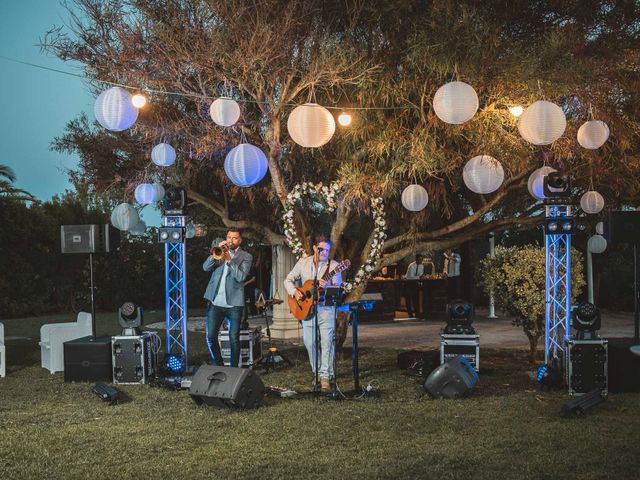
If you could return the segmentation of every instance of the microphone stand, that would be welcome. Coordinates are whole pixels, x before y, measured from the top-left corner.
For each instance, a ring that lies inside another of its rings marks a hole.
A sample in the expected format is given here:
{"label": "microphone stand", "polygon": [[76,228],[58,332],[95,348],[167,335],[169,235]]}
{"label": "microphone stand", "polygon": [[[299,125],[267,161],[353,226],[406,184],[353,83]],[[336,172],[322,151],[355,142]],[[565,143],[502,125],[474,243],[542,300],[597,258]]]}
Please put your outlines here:
{"label": "microphone stand", "polygon": [[320,340],[318,320],[318,295],[319,291],[318,286],[319,258],[317,250],[314,253],[314,264],[315,268],[314,275],[313,287],[312,291],[314,303],[313,321],[314,339],[314,345],[313,349],[314,353],[314,388],[313,390],[316,395],[320,393],[319,370],[319,342]]}

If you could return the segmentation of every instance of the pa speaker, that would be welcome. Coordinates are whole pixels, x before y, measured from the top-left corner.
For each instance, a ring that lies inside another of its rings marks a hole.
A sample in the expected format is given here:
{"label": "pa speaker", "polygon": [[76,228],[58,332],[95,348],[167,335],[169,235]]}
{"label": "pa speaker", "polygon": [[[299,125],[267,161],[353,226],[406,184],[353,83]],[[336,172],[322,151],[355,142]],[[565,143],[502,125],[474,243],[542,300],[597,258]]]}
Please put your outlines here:
{"label": "pa speaker", "polygon": [[478,374],[464,356],[458,356],[449,360],[434,370],[429,376],[424,384],[424,390],[433,397],[438,399],[443,398],[448,399],[460,397],[464,395],[474,387],[478,381]]}
{"label": "pa speaker", "polygon": [[120,244],[120,234],[119,230],[109,224],[103,225],[92,224],[88,225],[61,225],[61,249],[62,253],[91,253],[110,252],[116,249]]}
{"label": "pa speaker", "polygon": [[259,376],[253,370],[233,367],[224,367],[205,365],[199,368],[193,378],[188,393],[197,404],[205,404],[225,408],[235,408],[244,409],[257,408],[262,404],[264,385]]}
{"label": "pa speaker", "polygon": [[604,235],[610,245],[627,243],[632,244],[640,242],[640,211],[614,211],[609,213],[604,226]]}
{"label": "pa speaker", "polygon": [[113,378],[112,373],[112,363],[111,336],[96,337],[88,336],[70,341],[64,342],[63,346],[64,356],[64,382],[106,382],[111,383]]}

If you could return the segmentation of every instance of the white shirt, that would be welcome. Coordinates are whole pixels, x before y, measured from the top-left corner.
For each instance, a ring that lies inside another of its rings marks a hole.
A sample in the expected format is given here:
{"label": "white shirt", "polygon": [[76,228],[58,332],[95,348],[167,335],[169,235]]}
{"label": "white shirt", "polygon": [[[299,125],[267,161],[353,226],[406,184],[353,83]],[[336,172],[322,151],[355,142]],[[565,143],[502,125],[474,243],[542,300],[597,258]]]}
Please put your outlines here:
{"label": "white shirt", "polygon": [[419,279],[424,273],[424,265],[420,264],[418,265],[415,261],[410,264],[409,265],[407,271],[405,275],[405,279]]}
{"label": "white shirt", "polygon": [[[227,263],[225,262],[223,269],[224,269],[220,280],[220,285],[218,289],[217,294],[212,305],[225,308],[232,308],[232,306],[227,303],[226,292],[226,278],[229,272],[229,268]],[[229,253],[232,259],[235,255],[235,250],[229,250]]]}
{"label": "white shirt", "polygon": [[460,272],[461,256],[457,253],[452,253],[452,255],[448,257],[449,262],[448,263],[448,270],[447,274],[449,278],[450,277],[460,276]]}

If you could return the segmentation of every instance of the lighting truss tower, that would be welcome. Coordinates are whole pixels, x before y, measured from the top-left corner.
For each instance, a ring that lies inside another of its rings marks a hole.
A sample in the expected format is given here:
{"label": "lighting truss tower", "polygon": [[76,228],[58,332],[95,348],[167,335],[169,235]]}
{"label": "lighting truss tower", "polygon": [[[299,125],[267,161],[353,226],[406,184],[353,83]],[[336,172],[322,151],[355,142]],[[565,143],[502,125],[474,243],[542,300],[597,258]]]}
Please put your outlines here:
{"label": "lighting truss tower", "polygon": [[[186,262],[186,250],[183,236],[179,243],[165,242],[165,251],[166,319],[167,341],[166,350],[167,354],[174,355],[180,358],[186,370],[188,361],[187,340],[187,323]],[[163,221],[163,227],[185,227],[185,216],[164,216]]]}
{"label": "lighting truss tower", "polygon": [[[571,276],[571,256],[570,252],[571,240],[571,235],[563,232],[562,227],[557,227],[559,233],[545,232],[546,264],[546,303],[545,308],[546,312],[545,341],[545,362],[549,364],[565,352],[565,340],[569,338],[570,328]],[[573,218],[570,205],[546,205],[546,220],[558,220],[557,225],[561,225],[563,220],[571,222]],[[560,360],[557,365],[563,365]]]}

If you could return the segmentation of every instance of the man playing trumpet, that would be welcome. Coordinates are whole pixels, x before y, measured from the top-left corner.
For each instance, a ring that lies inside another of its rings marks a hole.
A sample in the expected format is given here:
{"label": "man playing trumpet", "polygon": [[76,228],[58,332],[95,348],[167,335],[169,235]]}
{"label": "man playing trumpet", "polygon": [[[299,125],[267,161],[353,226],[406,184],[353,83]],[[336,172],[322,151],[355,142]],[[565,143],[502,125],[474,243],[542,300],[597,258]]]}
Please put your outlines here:
{"label": "man playing trumpet", "polygon": [[238,367],[240,355],[240,327],[245,300],[244,291],[244,282],[250,270],[252,262],[252,255],[240,248],[242,237],[240,230],[231,228],[227,231],[226,240],[212,247],[211,255],[203,263],[203,271],[213,271],[205,292],[204,297],[208,302],[206,317],[208,337],[208,341],[212,349],[215,363],[219,366],[224,366],[218,339],[219,332],[225,317],[229,319],[229,334],[231,353],[231,367]]}

